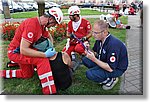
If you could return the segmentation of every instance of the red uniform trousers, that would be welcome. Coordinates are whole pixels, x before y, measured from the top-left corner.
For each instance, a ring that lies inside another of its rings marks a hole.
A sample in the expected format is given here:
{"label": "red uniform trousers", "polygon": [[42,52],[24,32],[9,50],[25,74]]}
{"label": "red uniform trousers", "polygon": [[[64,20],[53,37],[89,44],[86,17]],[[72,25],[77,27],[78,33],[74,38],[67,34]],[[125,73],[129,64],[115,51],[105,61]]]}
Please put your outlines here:
{"label": "red uniform trousers", "polygon": [[65,52],[65,50],[67,54],[70,56],[71,56],[71,52],[76,52],[80,54],[82,54],[86,51],[85,50],[82,44],[80,43],[70,43],[70,46],[67,51],[66,50],[66,47],[63,47],[65,48],[61,51]]}
{"label": "red uniform trousers", "polygon": [[2,77],[9,78],[15,77],[18,78],[31,78],[33,76],[34,70],[34,66],[38,67],[37,68],[37,71],[39,78],[41,82],[43,94],[52,94],[56,93],[56,88],[55,86],[53,77],[50,65],[49,60],[48,58],[44,58],[32,57],[25,56],[21,54],[15,53],[14,55],[13,51],[8,51],[8,57],[10,60],[15,62],[19,64],[20,68],[21,69],[15,70],[3,70],[3,72],[0,72]]}
{"label": "red uniform trousers", "polygon": [[115,5],[115,11],[119,11],[119,5]]}

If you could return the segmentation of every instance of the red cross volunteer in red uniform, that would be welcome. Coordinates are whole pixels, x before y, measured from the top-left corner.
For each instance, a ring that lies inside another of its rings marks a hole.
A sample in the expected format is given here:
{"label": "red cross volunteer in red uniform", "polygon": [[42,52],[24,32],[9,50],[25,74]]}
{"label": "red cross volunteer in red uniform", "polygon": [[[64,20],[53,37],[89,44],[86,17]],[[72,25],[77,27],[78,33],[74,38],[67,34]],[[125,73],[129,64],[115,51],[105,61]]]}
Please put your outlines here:
{"label": "red cross volunteer in red uniform", "polygon": [[66,47],[62,50],[65,51],[70,55],[71,55],[71,52],[74,51],[79,53],[80,54],[84,53],[84,49],[85,50],[81,43],[77,41],[77,40],[72,37],[72,33],[73,34],[79,39],[84,42],[84,41],[88,40],[91,36],[91,25],[89,21],[81,17],[80,12],[80,10],[78,6],[71,6],[68,10],[70,20],[68,24],[67,37],[70,38],[70,45],[68,49],[66,49]]}
{"label": "red cross volunteer in red uniform", "polygon": [[40,16],[41,17],[30,18],[24,21],[18,28],[15,33],[15,35],[13,39],[10,43],[8,50],[8,57],[10,60],[15,62],[19,64],[20,68],[21,69],[13,70],[6,70],[0,71],[0,76],[6,78],[30,78],[33,76],[34,72],[34,67],[36,67],[39,78],[41,82],[43,94],[54,94],[56,93],[56,89],[52,73],[51,68],[49,61],[49,57],[51,57],[56,54],[56,52],[54,48],[50,48],[45,51],[46,52],[39,51],[32,47],[32,45],[36,42],[42,37],[46,38],[50,38],[50,35],[46,29],[47,28],[54,26],[61,23],[63,19],[63,15],[62,11],[58,8],[54,8],[56,7],[49,9],[49,11],[45,12],[44,15]]}

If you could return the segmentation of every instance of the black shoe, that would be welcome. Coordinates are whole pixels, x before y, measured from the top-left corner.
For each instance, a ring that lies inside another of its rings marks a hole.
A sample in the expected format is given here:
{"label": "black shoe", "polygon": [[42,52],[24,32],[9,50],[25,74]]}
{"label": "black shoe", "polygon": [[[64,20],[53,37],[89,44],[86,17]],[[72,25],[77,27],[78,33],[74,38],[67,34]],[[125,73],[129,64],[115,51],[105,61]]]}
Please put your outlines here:
{"label": "black shoe", "polygon": [[18,63],[12,62],[14,61],[10,61],[8,62],[7,63],[7,67],[6,65],[7,68],[12,67],[18,67],[19,66]]}
{"label": "black shoe", "polygon": [[126,26],[126,29],[130,29],[131,27],[130,26]]}

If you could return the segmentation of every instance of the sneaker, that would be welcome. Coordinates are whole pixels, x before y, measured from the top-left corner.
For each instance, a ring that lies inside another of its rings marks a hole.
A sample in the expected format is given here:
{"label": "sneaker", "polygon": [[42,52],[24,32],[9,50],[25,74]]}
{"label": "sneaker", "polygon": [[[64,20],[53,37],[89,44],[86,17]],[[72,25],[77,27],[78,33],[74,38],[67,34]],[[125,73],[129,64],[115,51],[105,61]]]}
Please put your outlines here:
{"label": "sneaker", "polygon": [[100,83],[98,84],[103,85],[111,81],[110,77],[109,79],[108,77],[107,79]]}
{"label": "sneaker", "polygon": [[130,26],[126,26],[126,29],[130,29],[131,27]]}
{"label": "sneaker", "polygon": [[117,78],[112,78],[111,81],[101,87],[105,90],[109,90],[113,88],[115,86],[119,79]]}

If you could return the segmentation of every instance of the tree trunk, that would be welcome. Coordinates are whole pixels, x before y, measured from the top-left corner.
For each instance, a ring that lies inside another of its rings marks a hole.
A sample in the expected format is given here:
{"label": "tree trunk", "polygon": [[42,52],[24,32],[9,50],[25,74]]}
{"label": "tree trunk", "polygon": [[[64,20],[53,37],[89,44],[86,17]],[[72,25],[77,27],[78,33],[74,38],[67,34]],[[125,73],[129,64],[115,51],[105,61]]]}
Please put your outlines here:
{"label": "tree trunk", "polygon": [[44,14],[45,10],[45,1],[43,0],[36,0],[38,5],[38,15],[41,16]]}
{"label": "tree trunk", "polygon": [[8,0],[2,0],[3,9],[4,15],[5,20],[6,19],[10,19],[11,18],[10,13],[8,2]]}

